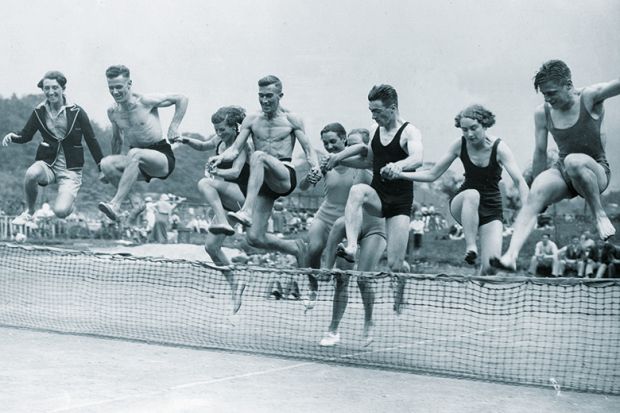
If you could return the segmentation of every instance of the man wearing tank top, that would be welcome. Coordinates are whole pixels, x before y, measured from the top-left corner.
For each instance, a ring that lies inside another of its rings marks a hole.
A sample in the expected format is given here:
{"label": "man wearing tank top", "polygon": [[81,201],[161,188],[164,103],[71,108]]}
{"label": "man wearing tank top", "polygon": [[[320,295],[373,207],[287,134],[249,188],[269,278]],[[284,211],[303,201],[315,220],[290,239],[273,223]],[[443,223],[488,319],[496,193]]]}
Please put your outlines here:
{"label": "man wearing tank top", "polygon": [[[559,60],[551,60],[544,63],[535,76],[534,87],[543,94],[545,102],[535,110],[535,150],[533,160],[534,179],[528,199],[515,221],[513,234],[509,248],[501,258],[492,259],[491,264],[501,269],[516,270],[516,260],[521,249],[535,225],[537,215],[549,205],[567,198],[572,198],[578,195],[584,198],[592,211],[600,238],[606,240],[615,235],[615,229],[602,207],[600,195],[609,185],[610,171],[605,152],[605,136],[601,129],[604,117],[604,109],[603,104],[606,99],[620,94],[620,79],[593,85],[579,89],[573,87],[570,70],[564,62]],[[550,168],[543,171],[546,164],[547,139],[550,132],[559,148],[559,160]]]}
{"label": "man wearing tank top", "polygon": [[[368,96],[370,113],[377,126],[370,144],[364,147],[358,145],[344,150],[336,161],[349,166],[373,169],[373,176],[371,184],[357,184],[351,188],[345,209],[345,223],[347,243],[339,246],[337,255],[351,262],[355,260],[358,244],[358,237],[362,224],[363,212],[386,219],[387,257],[389,270],[394,273],[402,272],[408,239],[408,232],[413,196],[413,185],[411,181],[396,179],[401,171],[411,171],[422,165],[423,149],[421,134],[417,128],[401,118],[398,107],[398,98],[396,90],[391,85],[378,85],[371,89]],[[394,309],[400,314],[404,284],[400,283],[396,291]],[[357,156],[366,152],[365,159]]]}

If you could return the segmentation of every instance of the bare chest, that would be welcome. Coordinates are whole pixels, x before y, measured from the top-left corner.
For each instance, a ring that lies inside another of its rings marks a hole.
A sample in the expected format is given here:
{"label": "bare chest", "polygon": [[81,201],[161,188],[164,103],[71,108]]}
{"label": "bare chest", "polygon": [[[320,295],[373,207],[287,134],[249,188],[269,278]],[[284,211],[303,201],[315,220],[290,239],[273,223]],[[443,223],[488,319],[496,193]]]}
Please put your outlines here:
{"label": "bare chest", "polygon": [[292,125],[288,120],[281,118],[277,118],[272,120],[262,119],[259,120],[253,125],[252,130],[254,137],[262,141],[274,143],[283,141],[289,139],[293,133],[294,129]]}
{"label": "bare chest", "polygon": [[138,129],[140,130],[153,128],[152,127],[159,124],[159,118],[157,110],[155,109],[149,111],[145,108],[139,106],[128,110],[116,109],[112,116],[112,118],[119,128],[126,131]]}

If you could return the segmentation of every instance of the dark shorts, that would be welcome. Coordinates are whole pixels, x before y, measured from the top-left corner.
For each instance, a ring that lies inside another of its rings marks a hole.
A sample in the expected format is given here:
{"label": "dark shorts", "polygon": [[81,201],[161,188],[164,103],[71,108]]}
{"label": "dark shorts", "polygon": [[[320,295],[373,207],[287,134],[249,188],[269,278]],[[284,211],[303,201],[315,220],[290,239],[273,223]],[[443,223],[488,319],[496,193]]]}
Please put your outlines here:
{"label": "dark shorts", "polygon": [[[557,169],[560,173],[568,188],[569,193],[571,199],[580,195],[576,190],[573,185],[570,178],[567,173],[565,168],[563,159],[558,159],[551,168]],[[605,172],[607,179],[607,185],[599,192],[602,193],[609,186],[611,173],[609,163],[605,158],[601,160],[596,160],[597,163],[602,166]]]}
{"label": "dark shorts", "polygon": [[159,176],[155,177],[150,175],[140,167],[140,171],[148,184],[152,178],[165,179],[174,171],[175,165],[175,157],[171,147],[169,143],[164,140],[160,141],[147,147],[142,147],[137,149],[146,149],[158,151],[166,156],[168,163],[168,171],[167,175],[160,177]]}
{"label": "dark shorts", "polygon": [[[462,188],[449,202],[451,215],[452,214],[452,210],[451,206],[452,202],[456,196],[465,190],[473,189],[478,191],[480,195],[480,199],[478,209],[479,223],[479,227],[497,220],[503,223],[504,220],[502,202],[501,197],[501,193],[486,193],[475,188]],[[463,225],[459,218],[452,215],[455,220],[461,225]]]}
{"label": "dark shorts", "polygon": [[370,185],[376,192],[381,202],[382,213],[382,217],[389,218],[400,215],[410,216],[413,203],[413,191],[411,185],[395,185],[389,186],[373,177],[373,180]]}
{"label": "dark shorts", "polygon": [[[275,200],[281,197],[287,196],[295,190],[297,184],[296,171],[292,166],[285,164],[285,167],[288,168],[290,177],[290,189],[283,193],[278,193],[274,191],[264,182],[259,191],[259,195]],[[289,160],[283,160],[286,161],[291,161]]]}
{"label": "dark shorts", "polygon": [[247,195],[247,190],[249,178],[250,170],[249,164],[245,163],[243,166],[241,171],[238,177],[234,179],[226,179],[226,181],[237,184],[245,198]]}

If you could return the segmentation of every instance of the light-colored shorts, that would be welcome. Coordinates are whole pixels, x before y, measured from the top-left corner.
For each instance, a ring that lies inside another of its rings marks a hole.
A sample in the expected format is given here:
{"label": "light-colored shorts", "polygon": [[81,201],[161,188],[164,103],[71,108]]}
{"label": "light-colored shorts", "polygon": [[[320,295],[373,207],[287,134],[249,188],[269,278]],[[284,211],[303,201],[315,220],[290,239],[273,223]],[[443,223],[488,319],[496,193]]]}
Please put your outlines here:
{"label": "light-colored shorts", "polygon": [[75,198],[82,184],[82,171],[67,170],[67,168],[59,167],[55,164],[50,167],[50,166],[43,161],[36,161],[34,165],[40,165],[45,172],[46,182],[39,185],[46,186],[50,184],[57,183],[58,185],[58,192],[70,194]]}

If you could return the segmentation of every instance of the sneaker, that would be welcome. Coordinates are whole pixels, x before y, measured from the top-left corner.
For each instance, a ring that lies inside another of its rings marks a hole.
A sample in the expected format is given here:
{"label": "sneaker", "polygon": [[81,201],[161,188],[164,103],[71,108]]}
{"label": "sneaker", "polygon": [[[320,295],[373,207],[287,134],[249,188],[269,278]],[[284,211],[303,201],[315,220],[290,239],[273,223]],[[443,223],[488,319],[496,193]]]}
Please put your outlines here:
{"label": "sneaker", "polygon": [[24,225],[30,223],[34,223],[34,217],[26,210],[12,220],[11,223],[15,225]]}
{"label": "sneaker", "polygon": [[239,223],[245,227],[250,227],[252,224],[251,216],[244,211],[240,210],[236,212],[229,211],[226,215],[236,223]]}
{"label": "sneaker", "polygon": [[111,220],[115,222],[119,221],[120,220],[119,213],[114,207],[111,203],[100,202],[98,205],[98,209],[102,212]]}
{"label": "sneaker", "polygon": [[326,347],[333,346],[334,346],[339,343],[340,339],[340,337],[339,333],[337,333],[327,332],[318,345]]}

